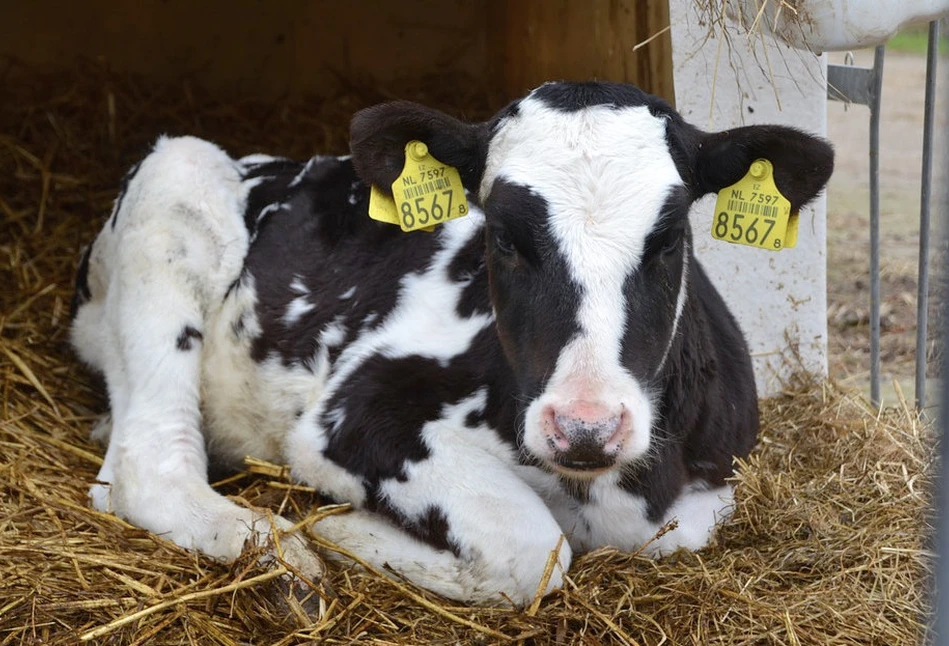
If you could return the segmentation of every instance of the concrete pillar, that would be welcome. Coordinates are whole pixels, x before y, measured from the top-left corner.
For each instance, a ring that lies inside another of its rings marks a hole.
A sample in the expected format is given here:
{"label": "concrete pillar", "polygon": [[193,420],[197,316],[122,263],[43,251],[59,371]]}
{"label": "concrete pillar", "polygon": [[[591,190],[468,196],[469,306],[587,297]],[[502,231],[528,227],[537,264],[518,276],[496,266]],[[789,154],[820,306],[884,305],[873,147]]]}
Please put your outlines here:
{"label": "concrete pillar", "polygon": [[[826,200],[823,195],[801,211],[797,248],[775,252],[725,243],[710,237],[716,196],[708,196],[694,206],[691,215],[698,257],[740,322],[753,356],[760,396],[777,393],[782,379],[800,368],[825,376],[827,371],[826,280]],[[711,23],[698,4],[721,5],[690,0],[670,0],[676,109],[693,124],[708,130],[720,130],[745,125],[774,123],[790,125],[821,136],[826,134],[826,63],[823,56],[792,48],[770,35],[749,37],[734,23],[724,22],[729,37],[721,38],[722,24]]]}

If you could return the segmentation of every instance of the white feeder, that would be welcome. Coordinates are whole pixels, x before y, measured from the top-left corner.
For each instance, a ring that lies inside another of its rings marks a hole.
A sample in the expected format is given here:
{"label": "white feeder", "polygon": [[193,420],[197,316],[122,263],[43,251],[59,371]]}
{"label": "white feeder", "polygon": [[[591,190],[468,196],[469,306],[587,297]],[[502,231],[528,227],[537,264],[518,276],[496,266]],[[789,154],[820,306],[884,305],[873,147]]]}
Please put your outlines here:
{"label": "white feeder", "polygon": [[728,0],[728,14],[748,28],[760,28],[766,33],[773,33],[792,46],[818,53],[862,48],[882,44],[904,27],[913,23],[932,21],[949,12],[949,0]]}

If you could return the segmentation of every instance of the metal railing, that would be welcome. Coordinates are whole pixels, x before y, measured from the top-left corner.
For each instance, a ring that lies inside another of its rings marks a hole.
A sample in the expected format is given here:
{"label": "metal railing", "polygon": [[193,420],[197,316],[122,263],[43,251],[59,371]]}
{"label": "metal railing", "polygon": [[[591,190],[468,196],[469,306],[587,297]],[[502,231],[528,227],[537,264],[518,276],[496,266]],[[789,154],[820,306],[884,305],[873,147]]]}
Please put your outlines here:
{"label": "metal railing", "polygon": [[[928,328],[929,254],[930,245],[935,92],[939,37],[939,22],[934,20],[929,26],[926,85],[924,110],[918,277],[915,400],[917,411],[922,411],[925,405]],[[946,466],[949,461],[949,379],[943,378],[939,387],[938,440],[939,444],[935,480],[935,545],[936,558],[930,591],[931,611],[927,641],[933,646],[949,645],[949,479]],[[949,341],[949,299],[940,304],[943,310],[942,328],[939,332],[944,341]],[[876,370],[876,392],[879,397],[879,368]]]}
{"label": "metal railing", "polygon": [[[880,144],[880,110],[885,47],[881,45],[875,48],[873,67],[867,68],[850,65],[828,65],[828,99],[866,105],[870,108],[869,156],[870,178],[870,337],[870,397],[873,404],[879,407],[881,396],[881,354],[880,202],[879,166]],[[939,33],[939,21],[932,21],[929,26],[929,36],[924,110],[919,252],[918,267],[915,390],[915,406],[918,411],[923,411],[926,401],[926,389],[929,289],[929,253],[930,245],[935,92]]]}
{"label": "metal railing", "polygon": [[919,255],[918,268],[917,329],[916,350],[916,406],[919,411],[925,406],[927,359],[928,307],[929,293],[929,256],[931,225],[932,179],[933,171],[933,152],[935,95],[939,37],[939,21],[932,21],[929,26],[929,34],[923,132],[923,149],[921,191]]}

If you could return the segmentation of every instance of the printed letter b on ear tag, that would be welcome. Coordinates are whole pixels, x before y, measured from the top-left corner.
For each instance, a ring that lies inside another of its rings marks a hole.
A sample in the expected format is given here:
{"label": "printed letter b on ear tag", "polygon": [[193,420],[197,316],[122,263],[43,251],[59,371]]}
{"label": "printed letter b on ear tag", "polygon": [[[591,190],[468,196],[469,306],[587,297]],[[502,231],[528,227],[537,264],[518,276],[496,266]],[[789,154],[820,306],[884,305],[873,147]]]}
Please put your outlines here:
{"label": "printed letter b on ear tag", "polygon": [[467,215],[469,209],[464,189],[457,169],[442,163],[430,155],[426,145],[419,141],[409,141],[405,149],[405,165],[401,174],[392,185],[393,198],[397,209],[398,222],[404,232],[426,229],[453,219]]}
{"label": "printed letter b on ear tag", "polygon": [[721,190],[718,194],[712,228],[713,238],[727,242],[776,251],[797,245],[798,213],[790,213],[790,202],[778,190],[773,178],[773,167],[770,161],[762,158],[754,161],[745,176],[736,183]]}

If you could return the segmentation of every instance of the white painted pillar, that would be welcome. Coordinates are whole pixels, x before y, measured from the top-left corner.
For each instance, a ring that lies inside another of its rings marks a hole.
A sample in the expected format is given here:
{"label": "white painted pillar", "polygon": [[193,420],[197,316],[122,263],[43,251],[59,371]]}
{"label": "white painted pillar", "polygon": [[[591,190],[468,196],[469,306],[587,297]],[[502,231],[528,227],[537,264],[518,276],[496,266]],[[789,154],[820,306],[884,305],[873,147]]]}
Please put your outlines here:
{"label": "white painted pillar", "polygon": [[[776,252],[719,242],[711,237],[715,195],[697,202],[691,213],[697,255],[739,322],[750,345],[760,396],[777,393],[783,378],[800,368],[825,376],[827,371],[826,279],[826,200],[823,195],[801,212],[797,247]],[[769,35],[750,38],[735,23],[726,23],[729,39],[720,38],[721,27],[702,22],[695,0],[670,0],[675,91],[678,111],[694,125],[710,131],[755,124],[786,124],[822,136],[826,135],[826,63],[823,56],[795,49]]]}

